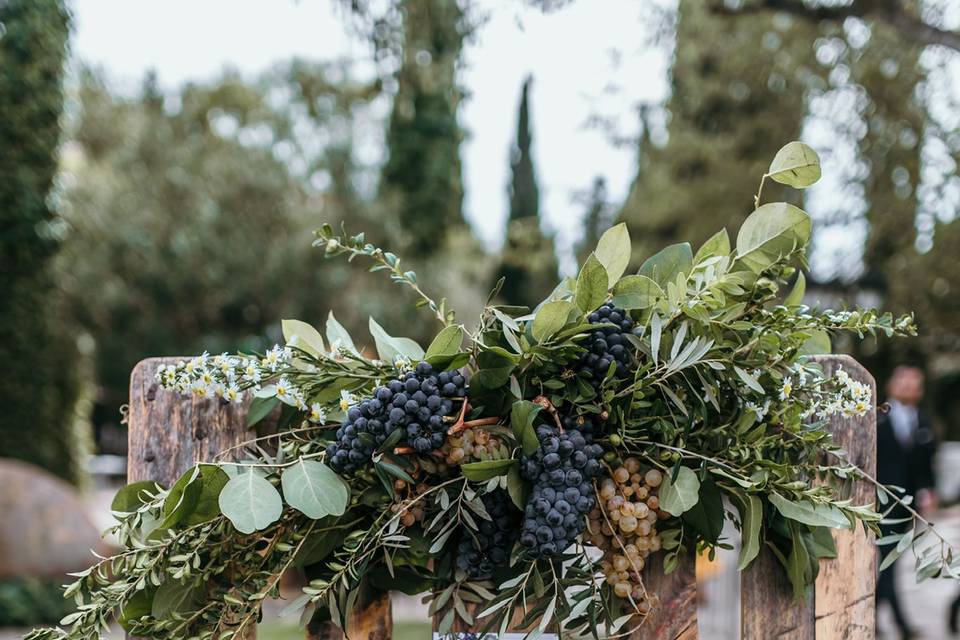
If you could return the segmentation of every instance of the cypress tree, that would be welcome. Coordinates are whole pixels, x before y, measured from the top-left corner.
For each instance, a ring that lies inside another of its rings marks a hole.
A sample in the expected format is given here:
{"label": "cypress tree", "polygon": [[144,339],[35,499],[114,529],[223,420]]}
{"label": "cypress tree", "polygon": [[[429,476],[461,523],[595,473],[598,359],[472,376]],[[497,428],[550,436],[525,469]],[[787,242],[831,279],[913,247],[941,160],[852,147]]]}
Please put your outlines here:
{"label": "cypress tree", "polygon": [[544,234],[540,226],[539,209],[539,194],[531,151],[532,136],[530,123],[529,94],[532,79],[528,78],[523,85],[519,108],[516,142],[511,151],[511,163],[512,177],[508,191],[510,206],[507,224],[505,245],[497,278],[507,278],[500,294],[508,304],[533,304],[545,297],[555,287],[558,267],[552,239]]}
{"label": "cypress tree", "polygon": [[[785,143],[798,138],[805,112],[804,90],[813,74],[813,45],[817,27],[802,19],[765,12],[731,16],[711,10],[711,4],[700,0],[680,0],[676,50],[671,79],[672,91],[666,106],[670,115],[667,144],[659,146],[645,136],[641,143],[638,174],[619,217],[630,226],[636,263],[671,242],[690,241],[695,247],[723,225],[733,234],[753,208],[752,196],[776,151]],[[775,185],[764,185],[764,201],[800,198],[797,192]]]}
{"label": "cypress tree", "polygon": [[583,264],[590,252],[594,250],[600,238],[610,225],[610,209],[607,190],[606,181],[602,176],[596,176],[585,200],[587,207],[583,222],[583,235],[577,246],[577,256],[578,264]]}
{"label": "cypress tree", "polygon": [[57,150],[63,104],[62,83],[70,18],[62,0],[10,0],[0,5],[0,24],[5,32],[0,39],[0,168],[0,289],[4,295],[0,308],[0,360],[5,368],[0,386],[0,437],[4,455],[37,464],[67,479],[76,479],[79,470],[74,437],[74,411],[77,392],[75,345],[57,320],[57,293],[49,268],[64,228],[49,203],[57,167]]}
{"label": "cypress tree", "polygon": [[463,192],[459,151],[462,134],[457,118],[461,92],[456,79],[457,66],[463,46],[464,16],[456,0],[402,0],[403,40],[400,66],[396,76],[398,86],[386,138],[390,154],[382,173],[381,191],[388,205],[395,212],[398,224],[390,231],[402,238],[405,255],[412,257],[428,256],[441,248],[450,232],[467,230],[462,211]]}

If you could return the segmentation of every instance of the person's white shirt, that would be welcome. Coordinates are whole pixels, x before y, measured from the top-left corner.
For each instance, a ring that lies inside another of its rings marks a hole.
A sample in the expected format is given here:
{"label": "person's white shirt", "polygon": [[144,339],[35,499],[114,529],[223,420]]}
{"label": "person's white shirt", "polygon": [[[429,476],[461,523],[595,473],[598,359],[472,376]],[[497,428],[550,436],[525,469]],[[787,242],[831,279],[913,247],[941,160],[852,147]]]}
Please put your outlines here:
{"label": "person's white shirt", "polygon": [[889,415],[892,428],[895,436],[902,446],[909,448],[914,446],[918,424],[918,410],[916,406],[911,406],[905,405],[896,400],[889,400],[890,410]]}

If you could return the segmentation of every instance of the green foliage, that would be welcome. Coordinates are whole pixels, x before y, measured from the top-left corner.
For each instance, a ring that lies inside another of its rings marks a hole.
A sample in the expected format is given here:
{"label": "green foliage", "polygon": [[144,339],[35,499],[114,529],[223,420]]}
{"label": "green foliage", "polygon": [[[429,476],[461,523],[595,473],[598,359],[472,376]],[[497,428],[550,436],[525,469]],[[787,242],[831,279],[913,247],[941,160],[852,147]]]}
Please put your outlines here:
{"label": "green foliage", "polygon": [[0,307],[0,356],[7,365],[0,391],[0,436],[4,443],[4,455],[36,464],[68,480],[77,481],[82,475],[77,420],[73,419],[79,391],[78,371],[79,361],[75,339],[57,320],[62,311],[49,264],[59,247],[65,227],[52,207],[62,108],[62,81],[70,19],[64,3],[59,0],[13,0],[0,6],[0,142],[0,224],[0,287],[5,301]]}
{"label": "green foliage", "polygon": [[0,579],[0,627],[22,627],[39,624],[56,624],[62,618],[75,610],[75,604],[63,598],[62,591],[62,579],[55,579],[32,577]]}
{"label": "green foliage", "polygon": [[400,65],[396,76],[398,87],[390,119],[387,137],[389,156],[381,175],[381,193],[386,202],[395,210],[396,222],[391,228],[392,235],[402,239],[402,247],[416,259],[435,253],[456,233],[469,233],[462,212],[463,191],[459,150],[462,134],[457,118],[461,92],[457,84],[456,71],[463,44],[464,28],[462,12],[456,0],[403,0],[400,4],[403,14],[403,47]]}
{"label": "green foliage", "polygon": [[[830,377],[804,354],[808,344],[827,333],[915,335],[911,316],[895,319],[872,310],[820,311],[780,303],[810,238],[807,215],[780,202],[758,208],[743,222],[735,250],[717,234],[695,253],[685,243],[666,248],[642,268],[651,276],[623,275],[632,250],[628,233],[620,226],[603,235],[575,282],[564,281],[531,314],[520,308],[488,304],[472,333],[453,323],[453,313],[422,291],[415,273],[401,269],[399,258],[358,236],[320,228],[317,241],[327,255],[368,259],[393,282],[412,289],[441,327],[430,342],[431,355],[470,378],[438,423],[450,437],[482,426],[499,442],[471,459],[451,457],[467,436],[430,451],[397,444],[413,423],[411,417],[378,440],[374,403],[397,401],[391,408],[422,420],[415,393],[427,398],[424,383],[406,375],[425,354],[411,339],[390,336],[373,320],[370,325],[380,360],[344,347],[353,340],[331,319],[329,345],[305,322],[285,323],[286,344],[261,355],[200,356],[157,371],[163,389],[226,397],[224,386],[281,402],[285,412],[271,450],[251,440],[246,463],[203,465],[183,476],[170,491],[148,486],[122,492],[115,532],[126,550],[81,574],[66,590],[86,606],[63,621],[70,630],[36,630],[29,639],[86,638],[122,608],[129,631],[141,637],[240,637],[255,621],[286,570],[315,558],[310,582],[290,608],[344,625],[361,589],[371,586],[432,594],[431,612],[450,606],[439,627],[477,623],[465,603],[485,603],[483,631],[506,628],[521,603],[528,624],[561,626],[571,638],[612,637],[646,614],[598,577],[602,564],[576,544],[539,560],[505,548],[489,579],[474,578],[457,561],[463,545],[479,541],[493,516],[488,494],[499,491],[508,506],[535,498],[528,455],[555,446],[561,461],[559,431],[590,427],[593,445],[566,440],[571,461],[581,447],[583,473],[569,469],[560,481],[582,493],[577,508],[598,485],[587,465],[634,458],[661,478],[658,532],[664,571],[673,571],[683,555],[718,546],[727,511],[725,497],[738,508],[745,568],[765,543],[780,559],[798,597],[816,577],[820,559],[836,554],[828,529],[860,525],[876,531],[884,514],[846,498],[850,479],[869,480],[832,441],[823,420],[863,414],[873,409],[872,389],[839,370]],[[612,365],[600,381],[579,365],[595,334],[626,320],[632,331],[615,334],[630,355],[628,376]],[[913,511],[917,530],[935,543],[922,553],[925,576],[959,571],[953,547]],[[358,442],[356,468],[339,476],[324,465],[333,428]],[[620,319],[594,312],[619,290],[644,300]],[[199,514],[207,482],[218,483],[217,466],[232,478],[220,488],[217,511]]]}

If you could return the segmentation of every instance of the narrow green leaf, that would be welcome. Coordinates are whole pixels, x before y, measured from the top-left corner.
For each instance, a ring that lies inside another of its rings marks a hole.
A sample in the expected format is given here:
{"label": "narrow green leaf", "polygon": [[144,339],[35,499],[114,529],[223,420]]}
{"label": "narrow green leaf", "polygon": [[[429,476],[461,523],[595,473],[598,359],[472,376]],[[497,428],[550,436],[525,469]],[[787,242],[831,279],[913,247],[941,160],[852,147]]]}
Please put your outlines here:
{"label": "narrow green leaf", "polygon": [[784,300],[784,306],[791,307],[799,306],[802,302],[805,294],[806,286],[806,280],[802,271],[798,271],[797,278],[793,288],[786,298]]}
{"label": "narrow green leaf", "polygon": [[502,460],[490,460],[478,462],[468,463],[461,466],[461,471],[466,478],[473,481],[480,482],[488,480],[495,477],[507,474],[510,468],[517,462],[512,459],[504,459]]}
{"label": "narrow green leaf", "polygon": [[850,528],[850,522],[840,509],[831,505],[815,504],[806,500],[797,502],[788,499],[776,493],[772,493],[768,496],[770,501],[784,517],[805,524],[813,526],[822,526],[834,528]]}
{"label": "narrow green leaf", "polygon": [[280,400],[274,395],[266,397],[255,396],[249,405],[245,420],[245,423],[248,428],[253,426],[265,418],[280,404]]}
{"label": "narrow green leaf", "polygon": [[739,498],[737,506],[740,514],[742,543],[738,561],[738,570],[743,571],[759,553],[761,545],[760,534],[763,518],[763,512],[762,501],[757,496],[750,494],[742,494],[738,492],[735,496]]}
{"label": "narrow green leaf", "polygon": [[533,455],[539,447],[539,445],[533,424],[537,415],[542,409],[541,405],[525,400],[520,400],[513,403],[511,410],[511,426],[526,455]]}

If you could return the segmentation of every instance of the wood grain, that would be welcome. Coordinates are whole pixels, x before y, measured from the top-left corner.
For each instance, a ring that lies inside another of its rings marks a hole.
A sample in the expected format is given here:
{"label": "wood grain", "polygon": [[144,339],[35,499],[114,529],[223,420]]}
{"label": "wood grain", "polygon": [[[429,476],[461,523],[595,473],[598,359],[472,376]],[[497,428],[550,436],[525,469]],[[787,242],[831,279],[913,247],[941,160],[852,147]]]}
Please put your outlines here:
{"label": "wood grain", "polygon": [[[856,531],[833,530],[838,554],[836,559],[821,561],[819,574],[814,587],[806,601],[798,603],[794,600],[784,569],[768,549],[762,550],[756,561],[741,575],[741,627],[743,640],[758,640],[772,638],[787,640],[826,640],[836,638],[851,640],[873,640],[875,636],[876,549],[871,535],[859,527]],[[876,449],[876,413],[870,412],[862,418],[833,417],[828,426],[836,442],[847,451],[850,461],[871,475],[875,473]],[[832,355],[813,358],[823,367],[825,376],[831,377],[840,366],[855,379],[867,383],[877,398],[874,379],[865,368],[848,355]],[[867,482],[857,482],[853,487],[851,497],[856,505],[873,504],[876,490]]]}
{"label": "wood grain", "polygon": [[[838,552],[836,559],[822,561],[815,587],[815,611],[817,639],[841,638],[848,640],[873,640],[875,635],[876,548],[872,535],[859,526],[855,531],[836,529],[833,533]],[[875,478],[876,456],[876,413],[872,410],[866,416],[834,420],[830,427],[835,441],[845,449],[851,462]],[[817,358],[828,377],[840,366],[855,379],[870,385],[873,399],[877,398],[875,381],[865,368],[848,355]],[[875,489],[869,482],[857,482],[852,489],[851,497],[855,505],[873,504],[875,500]]]}
{"label": "wood grain", "polygon": [[[246,403],[227,403],[214,399],[201,399],[160,389],[154,377],[161,364],[174,364],[183,358],[149,358],[138,363],[131,374],[128,422],[128,482],[153,480],[168,488],[187,470],[197,462],[212,460],[215,455],[250,438],[250,433],[245,426]],[[255,639],[255,630],[251,630],[245,637]]]}
{"label": "wood grain", "polygon": [[[183,358],[149,358],[138,363],[131,374],[128,422],[128,481],[153,480],[170,487],[179,476],[197,462],[210,461],[220,452],[250,439],[255,436],[244,424],[249,403],[226,403],[216,399],[201,399],[160,389],[154,377],[160,364],[174,364]],[[381,593],[359,601],[349,624],[351,640],[389,640],[392,634],[392,621],[389,595]],[[344,638],[341,630],[330,622],[316,624],[307,638],[337,640]],[[253,631],[247,638],[256,638]]]}
{"label": "wood grain", "polygon": [[646,590],[659,596],[659,604],[651,613],[641,628],[629,635],[628,640],[695,640],[699,637],[697,622],[697,594],[695,568],[695,558],[688,554],[681,559],[676,570],[670,574],[665,574],[663,570],[663,553],[657,553],[650,556],[643,571]]}

